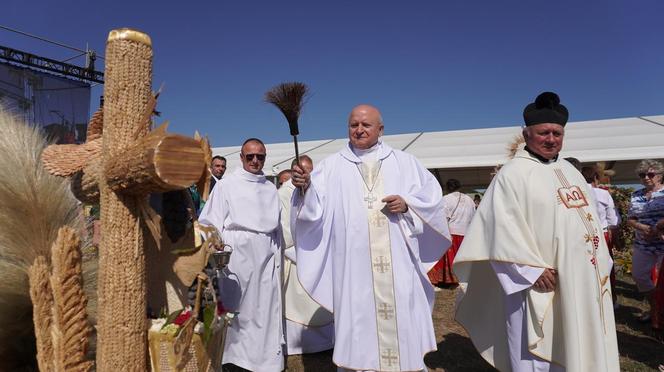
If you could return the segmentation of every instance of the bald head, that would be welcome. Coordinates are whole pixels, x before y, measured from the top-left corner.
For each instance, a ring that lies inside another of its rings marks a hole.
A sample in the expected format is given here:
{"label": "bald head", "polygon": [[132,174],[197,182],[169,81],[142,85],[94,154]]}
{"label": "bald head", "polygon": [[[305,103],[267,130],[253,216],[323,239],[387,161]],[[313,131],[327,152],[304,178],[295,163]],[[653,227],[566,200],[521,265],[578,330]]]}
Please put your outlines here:
{"label": "bald head", "polygon": [[291,179],[292,176],[290,168],[286,170],[281,170],[283,171],[279,172],[277,176],[278,184],[277,186],[278,188],[286,182]]}
{"label": "bald head", "polygon": [[375,119],[378,124],[382,125],[383,123],[382,117],[379,110],[374,106],[366,104],[362,104],[354,107],[351,111],[349,118],[349,122],[353,116],[362,115],[363,113],[371,116],[371,118]]}
{"label": "bald head", "polygon": [[378,109],[370,105],[363,104],[355,107],[351,112],[348,119],[349,139],[353,147],[359,149],[369,149],[377,143],[379,138],[383,133],[383,119]]}
{"label": "bald head", "polygon": [[[301,155],[299,158],[299,163],[301,167],[309,172],[313,171],[313,162],[311,158],[307,155]],[[292,168],[298,163],[296,159],[294,159],[291,164],[291,168]]]}
{"label": "bald head", "polygon": [[240,153],[240,157],[245,171],[255,174],[259,174],[262,170],[266,157],[266,148],[262,141],[256,138],[250,138],[244,142]]}

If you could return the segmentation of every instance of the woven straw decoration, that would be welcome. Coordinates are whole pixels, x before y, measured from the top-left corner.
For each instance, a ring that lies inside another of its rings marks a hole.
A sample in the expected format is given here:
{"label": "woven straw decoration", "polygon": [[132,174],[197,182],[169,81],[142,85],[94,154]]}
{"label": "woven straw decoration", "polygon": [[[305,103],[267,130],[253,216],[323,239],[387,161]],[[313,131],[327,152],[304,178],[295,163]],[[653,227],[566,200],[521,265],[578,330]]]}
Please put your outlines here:
{"label": "woven straw decoration", "polygon": [[[143,233],[139,220],[138,206],[146,197],[116,194],[108,187],[105,177],[100,177],[102,240],[100,248],[98,291],[99,295],[97,366],[100,371],[114,371],[125,370],[130,366],[132,370],[147,371],[147,340],[145,261]],[[145,136],[150,128],[141,121],[151,95],[152,59],[151,43],[148,36],[139,32],[124,29],[111,31],[107,44],[106,59],[102,169],[106,169],[107,162],[127,150],[135,142],[135,135]]]}
{"label": "woven straw decoration", "polygon": [[81,145],[52,145],[47,147],[42,154],[42,160],[44,168],[52,175],[64,177],[69,176],[83,169],[91,160],[100,156],[102,147],[102,139],[98,138],[94,140]]}
{"label": "woven straw decoration", "polygon": [[86,311],[87,299],[83,291],[82,278],[80,241],[74,230],[68,227],[63,227],[58,231],[58,236],[52,247],[52,272],[50,282],[53,293],[53,318],[51,332],[53,343],[53,360],[56,371],[90,371],[94,362],[85,360],[88,344],[88,336],[91,330],[88,323]]}
{"label": "woven straw decoration", "polygon": [[51,331],[52,315],[53,298],[49,280],[49,268],[44,256],[40,256],[35,259],[33,264],[28,270],[29,281],[30,285],[30,295],[33,305],[33,319],[35,332],[37,351],[37,358],[39,370],[43,372],[53,371],[53,349],[50,331]]}
{"label": "woven straw decoration", "polygon": [[103,131],[103,109],[101,108],[94,113],[89,123],[88,124],[86,136],[86,141],[89,142],[93,140],[101,138]]}
{"label": "woven straw decoration", "polygon": [[81,171],[78,172],[73,175],[71,181],[71,188],[72,192],[77,199],[88,204],[95,204],[99,203],[100,195],[99,190],[98,179],[102,173],[101,166],[101,157],[95,159]]}

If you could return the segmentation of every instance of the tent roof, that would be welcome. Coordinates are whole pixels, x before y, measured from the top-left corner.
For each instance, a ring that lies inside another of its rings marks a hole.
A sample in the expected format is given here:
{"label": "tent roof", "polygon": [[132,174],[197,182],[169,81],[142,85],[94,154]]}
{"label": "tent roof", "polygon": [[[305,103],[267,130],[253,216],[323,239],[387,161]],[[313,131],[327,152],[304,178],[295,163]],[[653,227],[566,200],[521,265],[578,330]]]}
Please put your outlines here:
{"label": "tent roof", "polygon": [[[507,161],[507,147],[521,131],[521,126],[477,129],[412,133],[384,136],[383,141],[393,147],[415,155],[426,167],[432,170],[438,169],[449,177],[450,171],[469,171],[487,174],[472,182],[462,180],[462,184],[488,184],[488,170]],[[566,127],[565,140],[561,157],[575,157],[584,163],[602,161],[622,161],[624,168],[626,160],[631,164],[642,159],[664,159],[664,115],[637,117],[576,122],[570,122]],[[264,169],[266,175],[276,175],[280,170],[288,169],[294,156],[293,145],[289,143],[266,144],[268,155]],[[313,159],[314,164],[339,150],[347,143],[347,138],[299,142],[300,154],[307,154]],[[213,148],[213,153],[227,158],[229,171],[241,165],[239,157],[240,146]],[[634,176],[624,178],[624,182],[634,182]],[[628,172],[633,176],[633,168]]]}

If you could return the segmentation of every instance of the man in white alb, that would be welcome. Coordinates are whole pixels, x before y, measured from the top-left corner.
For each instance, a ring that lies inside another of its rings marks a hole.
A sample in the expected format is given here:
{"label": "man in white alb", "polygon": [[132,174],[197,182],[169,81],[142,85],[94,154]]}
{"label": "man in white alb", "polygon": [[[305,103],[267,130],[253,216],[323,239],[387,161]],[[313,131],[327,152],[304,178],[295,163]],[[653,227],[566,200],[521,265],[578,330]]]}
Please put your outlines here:
{"label": "man in white alb", "polygon": [[[331,349],[334,345],[334,332],[333,317],[331,313],[323,308],[312,299],[302,287],[297,275],[297,262],[295,249],[290,227],[291,206],[292,194],[297,190],[290,179],[282,184],[278,191],[281,204],[281,223],[284,240],[284,263],[283,267],[284,279],[283,293],[286,343],[288,355],[292,355],[318,352]],[[299,165],[309,172],[313,171],[313,161],[309,156],[303,155],[299,157]],[[293,160],[291,168],[298,162]]]}
{"label": "man in white alb", "polygon": [[360,105],[352,110],[348,123],[349,144],[337,153],[323,160],[311,174],[297,165],[293,169],[293,184],[304,189],[304,194],[294,193],[292,216],[300,282],[313,299],[334,314],[335,334],[334,362],[340,369],[386,371],[416,371],[424,369],[423,357],[428,351],[437,350],[431,315],[435,295],[426,273],[445,251],[450,239],[446,224],[441,189],[433,175],[413,156],[392,148],[380,140],[383,130],[382,116],[374,106]]}
{"label": "man in white alb", "polygon": [[524,109],[526,147],[500,169],[487,190],[468,230],[454,263],[454,270],[461,283],[455,318],[468,332],[476,348],[487,361],[501,371],[619,371],[619,361],[609,276],[612,264],[605,242],[601,237],[602,229],[589,187],[578,171],[568,161],[557,158],[562,146],[568,113],[556,94],[546,91]]}
{"label": "man in white alb", "polygon": [[234,248],[228,267],[229,275],[219,279],[219,287],[222,304],[227,310],[240,312],[228,326],[222,363],[228,363],[253,371],[280,371],[284,369],[281,288],[281,248],[282,240],[279,221],[279,200],[275,186],[265,178],[262,170],[266,157],[266,148],[259,139],[251,138],[242,145],[240,156],[243,166],[220,180],[214,188],[199,218],[200,224],[216,226],[224,242]]}

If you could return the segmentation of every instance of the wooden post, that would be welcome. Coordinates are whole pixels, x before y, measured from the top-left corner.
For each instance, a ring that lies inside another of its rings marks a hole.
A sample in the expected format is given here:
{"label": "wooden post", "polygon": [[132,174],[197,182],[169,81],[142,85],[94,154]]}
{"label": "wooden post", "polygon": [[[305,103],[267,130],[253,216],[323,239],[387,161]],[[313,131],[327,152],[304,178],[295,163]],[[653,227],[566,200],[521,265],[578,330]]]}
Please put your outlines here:
{"label": "wooden post", "polygon": [[[101,220],[103,232],[100,250],[98,285],[98,334],[97,367],[99,371],[147,370],[147,336],[145,258],[142,227],[139,221],[139,206],[145,197],[115,193],[109,187],[105,177],[100,177],[99,184],[101,203]],[[142,120],[152,93],[152,48],[149,36],[136,30],[121,29],[111,31],[108,38],[106,52],[104,123],[102,154],[102,166],[103,170],[115,158],[132,146],[136,139],[146,136],[150,130],[149,123]]]}

